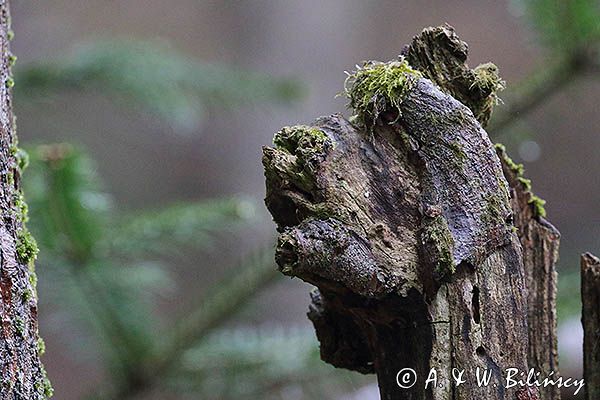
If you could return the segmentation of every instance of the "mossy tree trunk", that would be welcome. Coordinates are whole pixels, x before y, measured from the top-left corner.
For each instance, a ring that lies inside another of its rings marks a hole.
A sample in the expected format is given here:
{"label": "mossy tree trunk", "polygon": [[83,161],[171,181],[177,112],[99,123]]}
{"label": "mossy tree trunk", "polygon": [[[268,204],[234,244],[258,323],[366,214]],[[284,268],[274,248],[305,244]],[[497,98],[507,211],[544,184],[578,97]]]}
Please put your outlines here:
{"label": "mossy tree trunk", "polygon": [[43,350],[43,344],[38,334],[37,305],[35,276],[33,264],[37,251],[35,243],[25,226],[26,218],[26,207],[22,197],[20,181],[21,171],[27,162],[23,152],[18,149],[12,106],[11,88],[13,84],[11,73],[11,67],[15,59],[10,52],[9,43],[11,36],[9,6],[7,0],[0,0],[0,43],[1,49],[0,74],[2,85],[0,85],[0,169],[1,173],[0,186],[0,207],[3,217],[0,221],[0,294],[1,300],[0,315],[2,322],[0,329],[0,370],[1,376],[0,399],[13,400],[20,399],[25,400],[49,398],[52,391],[40,360],[40,354]]}
{"label": "mossy tree trunk", "polygon": [[[502,83],[493,64],[484,64],[472,70],[466,65],[467,47],[449,26],[426,29],[403,50],[400,60],[386,63],[369,62],[349,77],[346,90],[355,114],[349,121],[338,115],[320,118],[311,126],[284,127],[274,138],[275,148],[264,147],[263,160],[267,185],[266,203],[280,231],[276,259],[281,271],[316,285],[309,312],[321,344],[321,358],[335,366],[377,375],[382,399],[520,399],[559,399],[559,393],[518,387],[506,388],[506,370],[513,367],[524,373],[531,367],[543,373],[557,368],[555,324],[555,264],[559,233],[544,220],[541,201],[532,195],[520,167],[511,162],[501,147],[493,147],[484,129]],[[490,384],[478,386],[475,376],[477,369],[491,371]],[[465,383],[457,386],[453,369],[464,370]],[[397,374],[406,367],[415,373],[418,383],[409,387],[414,376]],[[424,388],[433,368],[437,373],[435,382]]]}

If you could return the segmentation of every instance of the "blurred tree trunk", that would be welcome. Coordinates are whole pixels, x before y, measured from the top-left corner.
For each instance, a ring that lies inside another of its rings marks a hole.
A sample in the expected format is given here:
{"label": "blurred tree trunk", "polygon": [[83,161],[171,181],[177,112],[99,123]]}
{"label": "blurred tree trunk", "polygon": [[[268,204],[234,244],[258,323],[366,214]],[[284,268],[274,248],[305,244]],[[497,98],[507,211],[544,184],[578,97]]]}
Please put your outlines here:
{"label": "blurred tree trunk", "polygon": [[0,222],[0,291],[1,301],[0,314],[2,322],[0,329],[0,368],[1,374],[0,399],[44,399],[50,396],[52,391],[39,357],[44,346],[38,335],[37,305],[35,276],[33,264],[37,251],[35,242],[25,227],[27,209],[22,196],[20,181],[21,170],[26,165],[26,156],[17,147],[17,140],[13,115],[11,89],[13,82],[11,75],[11,66],[14,61],[9,49],[9,42],[11,38],[9,6],[7,0],[0,0],[0,35],[1,55],[0,74],[2,82],[0,89],[0,169],[2,175],[0,181],[0,207],[3,217]]}
{"label": "blurred tree trunk", "polygon": [[[280,231],[276,259],[283,273],[298,277],[317,286],[309,312],[321,344],[321,357],[335,366],[377,375],[382,399],[556,400],[560,394],[553,389],[539,393],[535,388],[507,387],[507,371],[513,368],[526,375],[530,367],[545,374],[557,370],[555,300],[558,232],[544,220],[542,203],[530,192],[530,184],[522,175],[522,167],[514,164],[500,147],[493,147],[484,130],[502,83],[493,64],[485,64],[472,70],[466,65],[467,47],[449,26],[426,29],[403,50],[401,62],[368,63],[349,80],[348,96],[357,115],[350,122],[337,115],[318,119],[313,126],[284,127],[275,137],[276,148],[264,148],[263,160],[267,185],[266,203]],[[477,371],[489,371],[490,382],[478,386]],[[462,384],[458,384],[459,371],[464,371]],[[395,87],[379,87],[384,81]]]}

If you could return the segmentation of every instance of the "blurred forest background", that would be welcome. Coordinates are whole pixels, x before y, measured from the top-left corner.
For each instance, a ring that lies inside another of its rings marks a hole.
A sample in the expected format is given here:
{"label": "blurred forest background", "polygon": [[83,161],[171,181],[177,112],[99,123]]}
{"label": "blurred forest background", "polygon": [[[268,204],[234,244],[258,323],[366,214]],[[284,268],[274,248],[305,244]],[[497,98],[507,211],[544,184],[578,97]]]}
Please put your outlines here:
{"label": "blurred forest background", "polygon": [[345,111],[345,99],[334,97],[343,90],[344,72],[365,59],[393,60],[408,41],[424,27],[449,22],[470,46],[470,65],[495,61],[508,85],[490,128],[492,140],[505,143],[512,157],[523,163],[537,195],[547,200],[548,219],[562,232],[559,299],[559,343],[563,376],[581,376],[581,333],[579,318],[579,253],[600,250],[600,117],[597,100],[600,90],[600,6],[597,0],[427,1],[346,0],[314,1],[253,1],[143,0],[49,1],[13,0],[12,5],[14,39],[11,47],[16,56],[14,97],[21,145],[29,152],[30,164],[24,176],[25,192],[30,208],[30,226],[41,248],[37,263],[40,305],[40,331],[46,342],[45,363],[58,399],[377,399],[374,378],[336,370],[318,360],[318,345],[305,314],[310,286],[278,276],[272,260],[274,227],[263,206],[264,182],[260,160],[262,147],[281,126],[310,122],[318,116]]}

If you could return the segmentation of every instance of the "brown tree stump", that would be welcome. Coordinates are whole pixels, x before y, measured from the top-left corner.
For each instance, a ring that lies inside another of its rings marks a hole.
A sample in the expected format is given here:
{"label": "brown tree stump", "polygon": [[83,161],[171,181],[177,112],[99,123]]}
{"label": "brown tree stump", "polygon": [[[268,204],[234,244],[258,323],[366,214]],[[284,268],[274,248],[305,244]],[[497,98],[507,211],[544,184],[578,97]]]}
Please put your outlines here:
{"label": "brown tree stump", "polygon": [[[404,49],[399,60],[386,63],[369,62],[349,77],[346,91],[355,114],[348,121],[339,115],[320,118],[311,126],[284,127],[274,138],[275,148],[264,147],[263,160],[267,185],[266,203],[280,231],[276,259],[281,271],[316,285],[308,315],[315,325],[323,360],[337,367],[377,374],[382,399],[558,399],[558,393],[506,387],[505,370],[516,367],[519,371],[556,369],[555,300],[555,265],[558,234],[543,218],[541,204],[532,194],[519,166],[514,165],[501,149],[493,146],[482,126],[488,119],[502,83],[493,64],[485,64],[472,70],[466,65],[467,47],[448,26],[426,29]],[[488,385],[477,385],[476,370],[490,373]],[[456,374],[461,369],[466,383],[456,384]],[[437,379],[424,388],[433,368]],[[542,310],[533,309],[543,302]]]}

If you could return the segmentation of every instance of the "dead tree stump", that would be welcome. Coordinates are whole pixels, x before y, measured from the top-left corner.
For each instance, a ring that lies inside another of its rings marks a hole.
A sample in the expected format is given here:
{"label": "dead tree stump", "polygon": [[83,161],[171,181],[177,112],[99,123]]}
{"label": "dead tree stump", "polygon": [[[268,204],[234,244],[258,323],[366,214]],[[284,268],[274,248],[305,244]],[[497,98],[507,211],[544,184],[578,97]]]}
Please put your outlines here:
{"label": "dead tree stump", "polygon": [[[354,114],[348,121],[339,115],[320,118],[311,126],[285,127],[274,136],[275,148],[265,147],[263,157],[267,187],[266,202],[280,233],[275,257],[282,273],[300,278],[315,285],[309,312],[321,345],[321,358],[335,366],[377,375],[382,399],[558,399],[558,393],[506,387],[505,370],[556,369],[554,297],[556,251],[559,234],[543,219],[541,204],[530,192],[529,184],[522,176],[521,168],[510,161],[501,148],[493,146],[482,126],[487,122],[502,83],[493,64],[484,64],[472,70],[466,65],[467,47],[448,25],[424,30],[403,51],[397,62],[368,62],[348,77],[346,91]],[[488,385],[477,385],[476,369],[491,373]],[[455,384],[458,370],[464,370],[464,384]],[[437,378],[426,387],[426,378]],[[531,308],[545,302],[541,310]]]}
{"label": "dead tree stump", "polygon": [[600,291],[600,259],[588,253],[582,255],[581,260],[581,278],[582,288],[581,292],[583,305],[582,316],[582,320],[584,332],[584,343],[583,347],[584,361],[585,399],[588,400],[594,400],[600,398]]}

